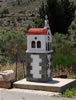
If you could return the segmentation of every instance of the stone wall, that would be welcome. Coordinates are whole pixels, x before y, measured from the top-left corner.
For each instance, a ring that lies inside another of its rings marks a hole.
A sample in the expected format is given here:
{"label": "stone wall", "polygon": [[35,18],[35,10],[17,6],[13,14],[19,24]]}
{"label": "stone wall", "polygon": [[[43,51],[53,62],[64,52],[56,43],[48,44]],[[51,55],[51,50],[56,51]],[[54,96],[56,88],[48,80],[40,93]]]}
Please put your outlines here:
{"label": "stone wall", "polygon": [[52,79],[52,58],[51,53],[40,53],[42,54],[38,53],[27,53],[27,62],[26,60],[27,64],[26,70],[27,74],[26,77],[28,81],[37,81],[44,82],[48,81]]}

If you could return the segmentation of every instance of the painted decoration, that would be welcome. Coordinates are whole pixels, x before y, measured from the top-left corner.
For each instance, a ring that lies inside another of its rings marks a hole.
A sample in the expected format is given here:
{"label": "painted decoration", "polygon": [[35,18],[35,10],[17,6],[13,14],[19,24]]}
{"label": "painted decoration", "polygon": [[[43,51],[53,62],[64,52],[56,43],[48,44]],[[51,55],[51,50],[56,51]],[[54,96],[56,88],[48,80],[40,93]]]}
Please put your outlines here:
{"label": "painted decoration", "polygon": [[31,73],[33,76],[33,78],[39,78],[37,79],[41,78],[40,70],[41,71],[42,70],[40,65],[39,67],[39,63],[42,62],[42,59],[39,58],[39,55],[31,55],[31,57],[33,60],[33,62],[31,64],[32,68]]}

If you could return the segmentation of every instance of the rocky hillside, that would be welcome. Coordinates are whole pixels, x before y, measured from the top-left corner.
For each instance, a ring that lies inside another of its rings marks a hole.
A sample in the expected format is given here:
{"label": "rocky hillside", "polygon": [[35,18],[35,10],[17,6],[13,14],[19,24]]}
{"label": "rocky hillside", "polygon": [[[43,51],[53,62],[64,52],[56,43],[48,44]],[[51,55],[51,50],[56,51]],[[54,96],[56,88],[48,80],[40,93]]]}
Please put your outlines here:
{"label": "rocky hillside", "polygon": [[[0,0],[0,32],[5,31],[15,30],[18,31],[26,31],[27,28],[31,25],[32,27],[36,27],[34,26],[37,22],[35,21],[37,21],[39,16],[38,14],[38,10],[42,2],[43,1],[47,1],[45,0]],[[74,1],[76,0],[72,0]]]}
{"label": "rocky hillside", "polygon": [[37,15],[38,17],[38,10],[41,4],[42,0],[0,0],[0,31],[3,32],[1,31],[6,31],[13,30],[13,29],[17,31],[25,31],[26,29],[29,25],[33,26],[34,24],[34,20]]}
{"label": "rocky hillside", "polygon": [[27,5],[31,2],[36,1],[34,0],[0,0],[0,6],[1,8],[5,8],[8,7],[6,8],[13,7],[19,5]]}

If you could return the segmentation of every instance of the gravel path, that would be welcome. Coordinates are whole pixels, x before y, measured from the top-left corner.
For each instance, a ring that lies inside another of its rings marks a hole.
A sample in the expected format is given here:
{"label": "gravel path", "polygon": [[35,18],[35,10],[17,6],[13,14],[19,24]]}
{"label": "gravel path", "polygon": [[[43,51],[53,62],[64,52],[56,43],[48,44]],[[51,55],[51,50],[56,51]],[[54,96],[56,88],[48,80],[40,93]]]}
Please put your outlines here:
{"label": "gravel path", "polygon": [[[54,97],[54,95],[58,95],[58,93],[49,92],[41,91],[30,90],[22,89],[8,89],[10,90],[6,89],[0,89],[0,100],[76,100],[76,98],[72,99],[73,98],[60,98]],[[53,97],[52,98],[52,96],[53,96]]]}

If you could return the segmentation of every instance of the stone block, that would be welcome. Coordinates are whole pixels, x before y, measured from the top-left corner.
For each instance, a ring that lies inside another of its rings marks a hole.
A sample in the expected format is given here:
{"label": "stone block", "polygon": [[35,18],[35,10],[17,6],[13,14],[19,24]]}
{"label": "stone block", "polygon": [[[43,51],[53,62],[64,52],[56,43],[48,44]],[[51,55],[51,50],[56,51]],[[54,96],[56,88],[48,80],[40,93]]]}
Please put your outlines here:
{"label": "stone block", "polygon": [[12,83],[14,72],[13,70],[5,70],[7,71],[0,72],[0,88],[11,88],[12,84]]}
{"label": "stone block", "polygon": [[5,70],[7,71],[0,72],[0,81],[12,81],[13,79],[14,71],[12,70]]}
{"label": "stone block", "polygon": [[0,88],[8,88],[6,89],[11,88],[12,84],[12,82],[8,81],[0,81]]}

